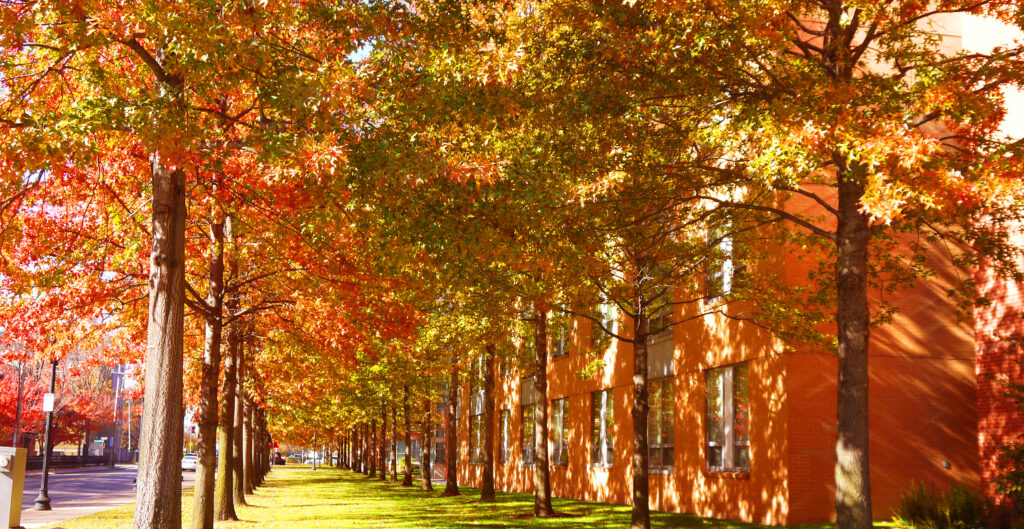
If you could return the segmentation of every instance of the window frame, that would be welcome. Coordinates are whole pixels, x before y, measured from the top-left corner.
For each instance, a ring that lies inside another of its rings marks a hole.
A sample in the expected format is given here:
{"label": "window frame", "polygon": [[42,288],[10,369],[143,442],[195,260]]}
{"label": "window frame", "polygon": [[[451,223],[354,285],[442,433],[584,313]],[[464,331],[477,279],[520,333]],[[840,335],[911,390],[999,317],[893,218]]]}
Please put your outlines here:
{"label": "window frame", "polygon": [[499,433],[500,437],[499,454],[499,464],[506,464],[510,461],[511,446],[510,409],[502,409],[499,413]]}
{"label": "window frame", "polygon": [[468,439],[469,451],[469,464],[481,464],[484,462],[483,431],[483,413],[469,416],[470,426]]}
{"label": "window frame", "polygon": [[567,466],[569,459],[569,401],[567,397],[551,400],[553,428],[551,428],[552,436],[552,443],[551,464],[559,466]]}
{"label": "window frame", "polygon": [[[536,454],[536,403],[522,404],[520,407],[521,429],[521,466],[534,466]],[[529,435],[526,434],[529,429]],[[529,414],[526,413],[529,409]]]}
{"label": "window frame", "polygon": [[570,340],[568,335],[572,333],[563,326],[558,326],[555,332],[556,336],[552,336],[551,343],[552,343],[551,358],[554,359],[565,357],[569,354],[569,344]]}
{"label": "window frame", "polygon": [[614,410],[614,388],[599,390],[591,393],[591,466],[598,468],[611,468],[614,464],[614,443],[615,433]]}
{"label": "window frame", "polygon": [[[747,361],[708,369],[705,374],[706,392],[705,433],[706,467],[709,472],[749,472],[751,467],[749,427],[749,365]],[[711,377],[721,373],[720,391],[721,397],[722,422],[721,465],[713,467],[711,453],[718,445],[712,445],[711,436],[711,414],[712,410]],[[742,379],[741,385],[746,385],[746,402],[741,404],[745,409],[738,415],[736,401],[737,379]],[[736,430],[741,426],[747,433],[745,442],[737,440]],[[739,464],[743,458],[745,450],[746,465]],[[742,377],[737,376],[737,370],[742,370]],[[738,421],[746,424],[738,425]]]}
{"label": "window frame", "polygon": [[736,277],[746,269],[745,263],[737,263],[735,252],[735,243],[732,233],[732,226],[730,222],[722,228],[708,230],[706,243],[709,247],[716,239],[720,239],[709,255],[705,271],[705,293],[708,304],[720,301],[732,293]]}
{"label": "window frame", "polygon": [[[661,473],[671,472],[674,467],[675,400],[674,383],[674,376],[668,376],[649,380],[648,385],[649,406],[648,425],[648,454],[649,470]],[[655,387],[660,387],[662,400],[655,406],[651,397],[655,392]],[[652,430],[655,426],[661,434],[661,442],[655,442]],[[661,450],[661,460],[656,463],[653,454],[657,450]],[[664,455],[667,448],[672,453],[666,464]],[[666,422],[665,406],[666,401],[670,407]],[[657,412],[657,419],[654,418]],[[664,435],[667,429],[668,434]]]}

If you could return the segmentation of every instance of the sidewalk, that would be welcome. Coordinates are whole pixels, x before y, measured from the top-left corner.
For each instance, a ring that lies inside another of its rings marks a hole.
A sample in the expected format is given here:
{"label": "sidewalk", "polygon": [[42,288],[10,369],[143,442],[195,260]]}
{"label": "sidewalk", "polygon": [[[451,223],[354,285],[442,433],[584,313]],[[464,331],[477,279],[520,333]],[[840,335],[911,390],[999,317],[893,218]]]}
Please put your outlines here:
{"label": "sidewalk", "polygon": [[[106,466],[97,466],[69,467],[49,470],[50,475],[63,474],[70,474],[88,472],[97,472],[113,470],[137,469],[137,464],[119,464],[114,467]],[[26,470],[26,477],[41,475],[42,471],[40,470]]]}
{"label": "sidewalk", "polygon": [[[112,469],[106,466],[100,467],[83,467],[62,469],[51,471],[49,491],[52,501],[52,511],[39,511],[32,509],[32,503],[38,492],[38,488],[41,477],[38,471],[28,477],[24,494],[21,524],[28,529],[44,527],[107,510],[135,502],[136,492],[133,482],[136,474],[137,465],[133,464],[118,465]],[[189,472],[183,475],[183,488],[192,486],[195,473]]]}

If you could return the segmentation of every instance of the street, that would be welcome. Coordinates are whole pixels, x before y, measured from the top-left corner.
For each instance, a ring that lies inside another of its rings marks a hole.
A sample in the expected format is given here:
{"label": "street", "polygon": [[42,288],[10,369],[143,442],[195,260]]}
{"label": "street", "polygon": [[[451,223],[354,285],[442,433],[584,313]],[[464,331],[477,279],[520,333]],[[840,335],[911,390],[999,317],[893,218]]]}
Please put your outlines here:
{"label": "street", "polygon": [[[41,481],[41,474],[37,472],[27,475],[22,506],[22,525],[26,527],[39,527],[123,505],[135,501],[135,490],[132,482],[136,475],[136,466],[123,465],[112,469],[71,469],[50,474],[48,492],[51,502],[52,511],[33,511],[34,501],[38,494]],[[193,486],[195,472],[183,472],[182,488]]]}

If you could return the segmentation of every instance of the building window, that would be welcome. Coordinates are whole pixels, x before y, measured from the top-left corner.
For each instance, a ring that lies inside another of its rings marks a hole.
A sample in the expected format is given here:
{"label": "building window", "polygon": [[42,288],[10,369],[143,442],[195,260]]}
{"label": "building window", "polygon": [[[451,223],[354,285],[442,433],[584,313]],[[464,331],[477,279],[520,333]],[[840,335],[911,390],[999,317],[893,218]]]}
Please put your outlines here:
{"label": "building window", "polygon": [[613,388],[592,393],[592,465],[597,466],[610,467],[613,463],[614,437],[613,433],[614,417],[614,396]]}
{"label": "building window", "polygon": [[674,449],[673,445],[674,419],[674,390],[672,377],[649,381],[649,410],[648,427],[649,465],[651,469],[671,469],[673,465]]}
{"label": "building window", "polygon": [[655,341],[671,336],[672,316],[672,306],[664,302],[660,302],[657,306],[652,309],[648,322],[648,343],[652,343]]}
{"label": "building window", "polygon": [[709,257],[706,272],[706,295],[709,301],[713,301],[728,295],[732,292],[734,280],[738,274],[745,270],[745,265],[738,263],[734,260],[734,242],[730,233],[732,228],[729,224],[723,228],[708,231],[708,246],[713,248]]}
{"label": "building window", "polygon": [[469,444],[470,460],[471,463],[482,463],[484,459],[483,434],[483,413],[470,416]]}
{"label": "building window", "polygon": [[536,430],[535,415],[535,404],[529,404],[521,406],[521,415],[522,421],[521,425],[522,437],[522,446],[521,448],[523,465],[533,465],[535,461],[535,434]]}
{"label": "building window", "polygon": [[552,401],[552,409],[554,417],[553,446],[552,463],[559,465],[568,465],[569,417],[568,398],[557,399]]}
{"label": "building window", "polygon": [[444,442],[435,444],[434,455],[434,462],[441,463],[446,462],[446,446]]}
{"label": "building window", "polygon": [[709,470],[730,471],[748,471],[750,466],[749,425],[749,399],[748,368],[746,363],[707,370],[707,450],[708,466]]}
{"label": "building window", "polygon": [[591,324],[591,344],[595,353],[605,353],[612,344],[612,335],[618,334],[618,316],[617,307],[612,303],[606,302],[599,305],[597,310],[599,319]]}
{"label": "building window", "polygon": [[501,410],[500,415],[500,446],[499,461],[502,465],[508,463],[510,455],[511,445],[510,418],[510,414],[509,410]]}
{"label": "building window", "polygon": [[570,330],[571,320],[563,315],[553,316],[550,320],[550,330],[552,346],[552,358],[564,357],[569,351]]}
{"label": "building window", "polygon": [[461,416],[461,405],[463,398],[463,392],[461,386],[457,388],[455,417],[457,425],[458,420]]}

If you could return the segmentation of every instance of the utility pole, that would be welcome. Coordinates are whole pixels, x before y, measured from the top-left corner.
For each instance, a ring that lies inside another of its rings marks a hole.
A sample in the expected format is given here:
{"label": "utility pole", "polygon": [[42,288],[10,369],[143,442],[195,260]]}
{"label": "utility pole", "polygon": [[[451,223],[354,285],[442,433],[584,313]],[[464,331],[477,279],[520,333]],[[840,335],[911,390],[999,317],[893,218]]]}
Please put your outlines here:
{"label": "utility pole", "polygon": [[34,510],[51,510],[50,499],[48,496],[48,476],[51,454],[50,446],[51,442],[53,421],[53,412],[55,396],[55,384],[56,370],[58,361],[55,359],[50,361],[52,368],[51,372],[50,391],[48,395],[44,397],[44,409],[47,413],[43,449],[42,479],[39,494],[35,500]]}
{"label": "utility pole", "polygon": [[113,417],[113,429],[110,440],[111,444],[110,467],[113,468],[116,464],[118,460],[117,453],[120,449],[120,419],[119,415],[120,407],[120,396],[123,377],[123,372],[120,365],[117,365],[112,374],[112,380],[114,388]]}
{"label": "utility pole", "polygon": [[13,438],[13,446],[18,447],[20,432],[20,425],[22,412],[23,400],[24,365],[23,360],[18,360],[18,384],[15,422]]}
{"label": "utility pole", "polygon": [[131,401],[130,399],[128,402],[128,430],[127,435],[128,445],[129,463],[134,463],[134,460],[132,448],[132,436],[131,438],[132,426]]}

